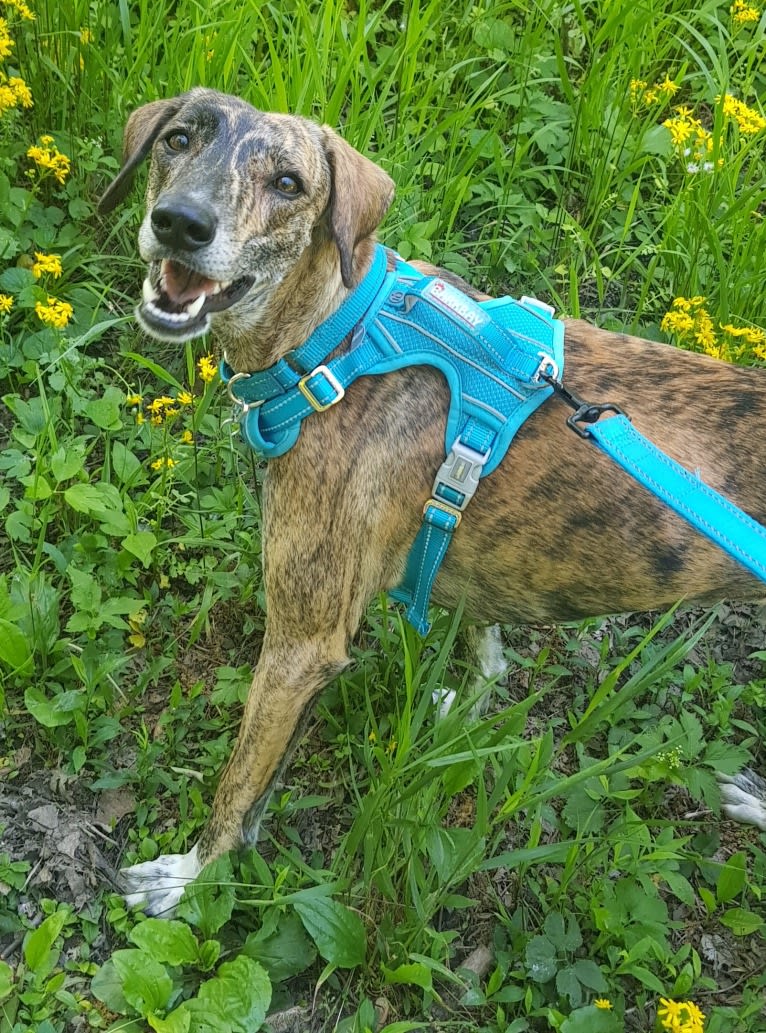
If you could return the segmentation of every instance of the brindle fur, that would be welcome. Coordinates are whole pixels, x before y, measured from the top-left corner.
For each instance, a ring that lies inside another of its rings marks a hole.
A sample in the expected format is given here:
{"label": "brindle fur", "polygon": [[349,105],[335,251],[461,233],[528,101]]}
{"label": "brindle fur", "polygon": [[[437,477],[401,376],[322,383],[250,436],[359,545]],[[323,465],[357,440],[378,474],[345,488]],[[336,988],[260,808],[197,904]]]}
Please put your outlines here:
{"label": "brindle fur", "polygon": [[[263,547],[268,624],[236,744],[221,777],[208,822],[193,852],[129,869],[130,900],[147,898],[150,912],[168,911],[200,866],[253,836],[268,793],[313,698],[348,663],[347,648],[373,595],[398,584],[437,468],[443,460],[448,392],[440,374],[423,366],[355,381],[342,403],[305,421],[295,448],[269,464],[265,488]],[[384,171],[343,142],[332,130],[296,117],[261,113],[238,99],[198,88],[180,97],[147,105],[132,114],[126,130],[124,167],[102,200],[107,211],[126,193],[137,165],[151,152],[146,218],[139,234],[141,252],[156,281],[159,259],[175,259],[216,280],[255,275],[257,283],[241,302],[213,317],[213,329],[235,370],[262,369],[302,342],[342,301],[370,264],[375,230],[390,202],[394,186]],[[566,427],[567,407],[553,398],[528,419],[497,471],[481,483],[436,579],[433,601],[451,609],[463,601],[466,615],[476,621],[521,623],[560,622],[597,615],[666,607],[682,597],[709,603],[722,598],[755,599],[763,594],[762,584]],[[638,430],[761,522],[766,521],[766,453],[761,444],[766,408],[766,379],[761,371],[740,368],[570,319],[566,324],[566,386],[586,398],[616,403],[630,413]],[[212,213],[217,223],[214,241],[195,252],[169,251],[152,233],[151,211],[171,198]],[[271,183],[285,172],[299,176],[304,192],[290,200],[275,196]],[[164,142],[172,131],[184,131],[190,144],[182,153],[172,152]]]}

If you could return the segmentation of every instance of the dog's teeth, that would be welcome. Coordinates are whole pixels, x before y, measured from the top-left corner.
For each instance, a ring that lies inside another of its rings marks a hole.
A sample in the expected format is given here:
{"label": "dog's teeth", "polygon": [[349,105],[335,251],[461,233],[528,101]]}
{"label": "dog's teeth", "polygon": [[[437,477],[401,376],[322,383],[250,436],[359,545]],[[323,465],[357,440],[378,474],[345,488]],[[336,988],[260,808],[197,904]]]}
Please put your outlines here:
{"label": "dog's teeth", "polygon": [[196,300],[186,307],[186,314],[191,318],[195,317],[198,315],[202,308],[206,299],[204,294],[201,294]]}
{"label": "dog's teeth", "polygon": [[152,285],[148,277],[143,280],[142,292],[143,300],[148,303],[156,301],[159,297],[159,294]]}

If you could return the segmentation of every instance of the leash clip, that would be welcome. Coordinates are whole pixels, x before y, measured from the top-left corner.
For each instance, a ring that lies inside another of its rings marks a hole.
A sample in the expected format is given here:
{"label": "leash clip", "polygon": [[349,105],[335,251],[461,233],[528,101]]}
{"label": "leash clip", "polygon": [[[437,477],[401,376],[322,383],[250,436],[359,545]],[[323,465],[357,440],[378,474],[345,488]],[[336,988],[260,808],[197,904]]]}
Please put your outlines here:
{"label": "leash clip", "polygon": [[233,390],[233,386],[239,381],[250,378],[251,374],[247,372],[236,372],[227,381],[226,386],[228,395],[233,405],[241,407],[241,415],[245,414],[251,410],[256,408],[263,404],[263,400],[248,403],[236,395]]}
{"label": "leash clip", "polygon": [[611,413],[618,415],[626,415],[620,407],[610,403],[600,404],[583,403],[577,410],[567,418],[567,426],[583,439],[589,439],[593,435],[586,425],[596,423],[604,413]]}

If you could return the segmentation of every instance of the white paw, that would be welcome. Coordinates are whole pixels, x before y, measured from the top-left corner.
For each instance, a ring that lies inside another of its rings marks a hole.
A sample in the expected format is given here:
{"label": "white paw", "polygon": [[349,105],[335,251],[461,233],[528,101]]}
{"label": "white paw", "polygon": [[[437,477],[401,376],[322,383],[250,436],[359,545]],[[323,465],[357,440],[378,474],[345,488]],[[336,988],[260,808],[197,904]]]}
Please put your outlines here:
{"label": "white paw", "polygon": [[719,773],[717,777],[719,784],[723,811],[728,818],[739,822],[756,826],[760,829],[766,831],[766,782],[749,770],[745,770],[733,776],[724,775]]}
{"label": "white paw", "polygon": [[145,913],[150,916],[171,918],[175,907],[182,896],[186,885],[194,880],[201,870],[197,857],[196,845],[187,854],[163,855],[153,861],[144,862],[121,870],[125,891],[125,899],[128,906],[133,907],[145,904]]}

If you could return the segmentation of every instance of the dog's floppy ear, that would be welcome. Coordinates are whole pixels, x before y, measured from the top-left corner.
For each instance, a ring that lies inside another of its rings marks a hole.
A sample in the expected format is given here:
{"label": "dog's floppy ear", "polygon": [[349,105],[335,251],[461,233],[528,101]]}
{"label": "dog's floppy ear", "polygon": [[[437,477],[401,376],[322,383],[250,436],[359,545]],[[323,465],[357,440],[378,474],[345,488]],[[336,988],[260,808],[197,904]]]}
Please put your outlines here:
{"label": "dog's floppy ear", "polygon": [[373,233],[382,220],[393,198],[394,184],[390,177],[376,164],[359,153],[328,126],[324,126],[326,155],[331,170],[332,180],[328,214],[330,232],[339,250],[341,273],[344,285],[349,288],[353,286],[353,254],[358,242]]}
{"label": "dog's floppy ear", "polygon": [[130,115],[125,129],[123,147],[123,164],[117,176],[107,188],[98,203],[98,211],[103,214],[110,212],[123,200],[129,191],[137,168],[149,153],[157,137],[164,127],[183,105],[186,99],[186,94],[175,98],[150,102],[137,109]]}

